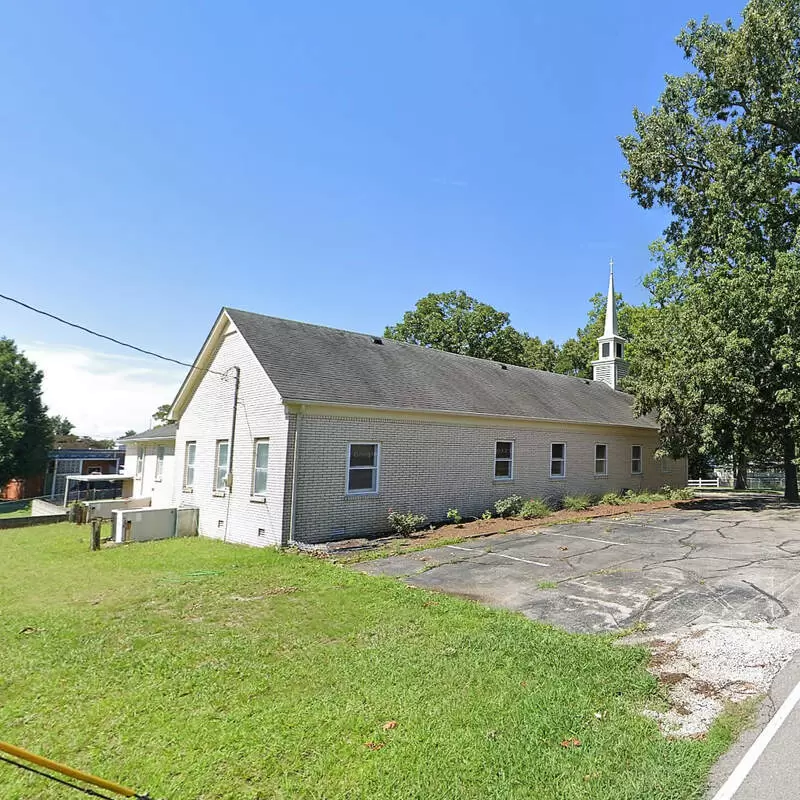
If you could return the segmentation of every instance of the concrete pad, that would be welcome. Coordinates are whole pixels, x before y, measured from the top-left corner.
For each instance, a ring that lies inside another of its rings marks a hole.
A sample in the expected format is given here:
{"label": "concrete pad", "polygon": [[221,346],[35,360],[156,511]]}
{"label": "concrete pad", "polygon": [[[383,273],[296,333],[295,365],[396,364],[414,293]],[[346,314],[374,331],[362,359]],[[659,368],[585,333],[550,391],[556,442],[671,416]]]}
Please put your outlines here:
{"label": "concrete pad", "polygon": [[382,575],[392,577],[401,577],[411,575],[425,569],[425,565],[420,560],[405,556],[392,556],[392,557],[363,562],[356,564],[354,568],[358,571],[368,574],[375,575]]}
{"label": "concrete pad", "polygon": [[[575,631],[615,631],[641,620],[657,631],[670,631],[702,619],[714,621],[747,620],[774,622],[800,631],[800,513],[772,500],[733,501],[728,506],[720,497],[704,507],[698,505],[604,518],[598,520],[495,535],[426,551],[363,563],[356,568],[368,573],[400,576],[412,585],[468,597],[491,605],[517,610],[530,617]],[[556,582],[556,589],[541,586]]]}

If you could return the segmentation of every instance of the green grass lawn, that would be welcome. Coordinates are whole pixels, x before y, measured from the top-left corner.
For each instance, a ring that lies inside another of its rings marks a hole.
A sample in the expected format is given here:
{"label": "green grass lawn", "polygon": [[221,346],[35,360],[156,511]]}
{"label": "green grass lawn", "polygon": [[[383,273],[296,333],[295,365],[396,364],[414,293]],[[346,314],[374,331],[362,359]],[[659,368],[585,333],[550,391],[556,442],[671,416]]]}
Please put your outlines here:
{"label": "green grass lawn", "polygon": [[30,501],[0,501],[0,519],[12,517],[26,517],[30,516]]}
{"label": "green grass lawn", "polygon": [[[643,666],[645,651],[613,645],[609,638],[573,635],[467,601],[415,590],[388,578],[371,578],[311,557],[241,547],[200,539],[181,539],[88,552],[89,528],[63,524],[0,533],[0,738],[150,793],[161,800],[309,798],[590,798],[658,800],[699,797],[710,765],[731,740],[735,718],[717,724],[705,741],[667,741],[639,710],[657,701],[657,687]],[[65,797],[68,790],[0,763],[0,794],[5,800]],[[575,738],[581,746],[562,747],[561,741]]]}

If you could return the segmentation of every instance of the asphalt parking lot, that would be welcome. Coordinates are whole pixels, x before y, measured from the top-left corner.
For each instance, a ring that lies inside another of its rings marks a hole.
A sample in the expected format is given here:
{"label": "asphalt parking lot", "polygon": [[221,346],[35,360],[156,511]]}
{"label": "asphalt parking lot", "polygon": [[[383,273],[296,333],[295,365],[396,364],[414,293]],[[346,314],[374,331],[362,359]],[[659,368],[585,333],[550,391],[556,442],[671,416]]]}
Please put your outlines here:
{"label": "asphalt parking lot", "polygon": [[749,621],[770,622],[800,633],[800,512],[781,503],[777,498],[751,498],[706,500],[678,508],[609,517],[581,523],[527,529],[404,555],[361,563],[357,568],[368,573],[396,576],[411,585],[470,598],[490,605],[510,609],[574,632],[619,631],[641,622],[656,634],[706,622]]}

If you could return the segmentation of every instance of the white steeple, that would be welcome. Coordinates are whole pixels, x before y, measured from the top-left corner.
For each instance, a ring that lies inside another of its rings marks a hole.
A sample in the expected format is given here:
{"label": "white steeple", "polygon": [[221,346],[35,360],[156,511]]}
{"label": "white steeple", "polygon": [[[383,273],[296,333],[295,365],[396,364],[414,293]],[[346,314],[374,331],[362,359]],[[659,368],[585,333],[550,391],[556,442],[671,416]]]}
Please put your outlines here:
{"label": "white steeple", "polygon": [[614,289],[613,258],[610,261],[610,268],[608,292],[606,308],[605,323],[603,337],[608,338],[618,336],[618,331],[617,314]]}
{"label": "white steeple", "polygon": [[604,329],[603,335],[598,338],[599,348],[598,359],[592,362],[594,380],[604,382],[613,389],[617,389],[621,380],[628,372],[628,366],[623,359],[625,341],[619,334],[614,287],[613,259],[611,259]]}

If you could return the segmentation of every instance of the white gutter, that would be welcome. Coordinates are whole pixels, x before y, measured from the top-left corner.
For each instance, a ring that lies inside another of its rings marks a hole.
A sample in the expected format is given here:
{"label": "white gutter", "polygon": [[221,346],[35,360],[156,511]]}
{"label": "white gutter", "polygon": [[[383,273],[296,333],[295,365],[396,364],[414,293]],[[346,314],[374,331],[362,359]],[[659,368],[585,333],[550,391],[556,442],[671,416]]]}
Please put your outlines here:
{"label": "white gutter", "polygon": [[283,398],[284,405],[314,406],[330,408],[340,408],[348,410],[361,410],[410,414],[438,415],[479,419],[493,419],[505,421],[537,422],[583,426],[593,426],[627,428],[638,430],[645,430],[658,431],[659,427],[655,424],[651,425],[642,425],[608,422],[597,420],[576,420],[528,416],[491,414],[484,412],[474,412],[425,408],[415,408],[346,403],[303,399]]}

